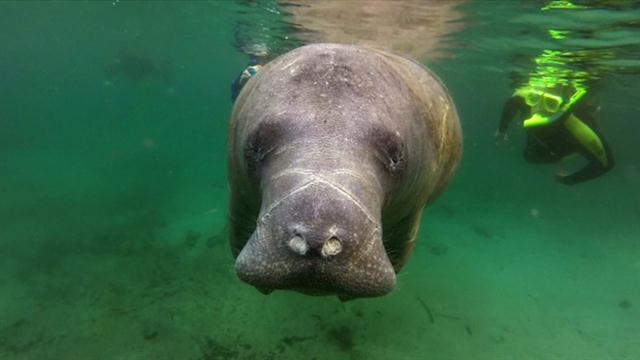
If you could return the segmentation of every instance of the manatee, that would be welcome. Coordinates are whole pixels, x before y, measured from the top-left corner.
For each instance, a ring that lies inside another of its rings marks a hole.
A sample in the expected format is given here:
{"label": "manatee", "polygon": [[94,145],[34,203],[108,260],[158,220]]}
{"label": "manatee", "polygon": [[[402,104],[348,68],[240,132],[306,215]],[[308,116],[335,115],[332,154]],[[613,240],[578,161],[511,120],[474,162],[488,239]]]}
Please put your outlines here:
{"label": "manatee", "polygon": [[455,106],[443,83],[421,64],[397,55],[368,47],[327,43],[307,45],[293,50],[269,62],[243,88],[233,108],[228,132],[229,236],[238,277],[266,294],[276,289],[287,289],[314,295],[334,294],[343,299],[380,296],[389,293],[395,286],[396,276],[412,251],[419,228],[423,208],[441,194],[454,174],[461,155],[461,131]]}

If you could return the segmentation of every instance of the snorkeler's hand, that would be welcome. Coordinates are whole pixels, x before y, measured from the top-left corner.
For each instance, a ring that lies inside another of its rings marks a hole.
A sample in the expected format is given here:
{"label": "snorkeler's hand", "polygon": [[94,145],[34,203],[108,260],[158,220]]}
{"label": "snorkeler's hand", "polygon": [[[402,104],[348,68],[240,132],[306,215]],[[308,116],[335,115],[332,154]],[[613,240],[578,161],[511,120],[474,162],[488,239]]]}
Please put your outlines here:
{"label": "snorkeler's hand", "polygon": [[509,138],[507,133],[506,132],[502,132],[498,129],[495,133],[494,135],[496,140],[496,145],[501,146],[506,144],[509,142]]}

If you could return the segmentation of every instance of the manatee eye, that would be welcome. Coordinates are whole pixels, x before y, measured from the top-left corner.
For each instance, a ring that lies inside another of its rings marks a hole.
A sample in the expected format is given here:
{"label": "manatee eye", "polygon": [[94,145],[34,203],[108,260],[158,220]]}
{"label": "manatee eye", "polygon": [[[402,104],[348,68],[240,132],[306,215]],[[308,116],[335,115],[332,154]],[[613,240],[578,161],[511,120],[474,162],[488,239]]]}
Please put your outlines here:
{"label": "manatee eye", "polygon": [[395,176],[402,174],[406,166],[405,151],[405,145],[401,138],[396,134],[385,131],[374,136],[374,143],[376,155],[377,158],[390,175]]}
{"label": "manatee eye", "polygon": [[389,152],[389,167],[392,172],[395,172],[400,170],[404,163],[404,153],[403,148],[401,143],[400,146],[392,148]]}
{"label": "manatee eye", "polygon": [[282,131],[281,127],[277,123],[269,122],[263,122],[254,130],[250,133],[247,139],[244,150],[244,155],[248,166],[248,170],[251,176],[258,175],[262,166],[264,165],[268,158],[268,155],[275,149],[277,144],[280,142]]}

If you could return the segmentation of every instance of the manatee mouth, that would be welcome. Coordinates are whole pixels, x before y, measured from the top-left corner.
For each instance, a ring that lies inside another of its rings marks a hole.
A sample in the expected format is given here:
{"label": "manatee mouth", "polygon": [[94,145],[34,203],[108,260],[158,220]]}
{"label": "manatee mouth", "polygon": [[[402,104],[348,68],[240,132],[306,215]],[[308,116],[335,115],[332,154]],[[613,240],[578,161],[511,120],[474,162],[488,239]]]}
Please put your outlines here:
{"label": "manatee mouth", "polygon": [[235,267],[238,275],[242,280],[252,285],[265,295],[275,290],[293,290],[309,295],[338,295],[341,299],[382,296],[391,291],[395,285],[395,272],[385,252],[376,229],[360,247],[348,251],[350,254],[322,255],[322,251],[309,251],[303,254],[289,247],[284,241],[280,241],[261,225],[237,258]]}
{"label": "manatee mouth", "polygon": [[391,291],[396,283],[395,273],[382,243],[380,222],[371,218],[370,213],[363,211],[362,205],[330,184],[317,182],[278,201],[278,205],[270,207],[260,216],[256,230],[238,256],[235,266],[238,276],[265,294],[277,289],[293,290],[312,295],[337,295],[342,299],[381,296]]}

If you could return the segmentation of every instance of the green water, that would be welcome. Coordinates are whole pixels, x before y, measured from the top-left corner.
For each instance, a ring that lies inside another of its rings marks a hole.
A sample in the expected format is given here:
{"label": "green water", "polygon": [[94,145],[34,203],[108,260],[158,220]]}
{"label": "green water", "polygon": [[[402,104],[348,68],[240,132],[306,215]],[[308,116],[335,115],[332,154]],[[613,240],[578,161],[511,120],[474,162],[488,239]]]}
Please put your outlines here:
{"label": "green water", "polygon": [[[291,6],[267,2],[0,2],[0,359],[586,359],[640,359],[640,157],[638,153],[640,97],[640,3],[629,1],[586,1],[592,10],[542,11],[543,1],[478,1],[460,4],[455,32],[442,34],[441,55],[425,61],[446,83],[458,108],[465,137],[463,162],[445,195],[426,210],[415,253],[399,275],[397,288],[386,297],[341,303],[333,297],[311,297],[282,291],[265,296],[236,278],[226,236],[227,189],[225,167],[226,126],[231,108],[229,86],[248,59],[237,47],[238,34],[269,43],[273,53],[304,43],[305,24],[287,21]],[[532,57],[558,45],[579,53],[575,67],[586,66],[597,76],[601,110],[596,114],[616,156],[616,167],[601,178],[574,186],[559,185],[552,180],[560,165],[531,165],[523,160],[524,132],[512,125],[509,144],[496,146],[494,136],[503,102],[510,96],[512,75],[529,71]],[[169,75],[135,80],[122,74],[109,79],[104,72],[121,54],[133,54],[167,66]],[[567,39],[555,41],[546,32],[549,28],[573,31]]]}

